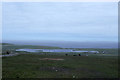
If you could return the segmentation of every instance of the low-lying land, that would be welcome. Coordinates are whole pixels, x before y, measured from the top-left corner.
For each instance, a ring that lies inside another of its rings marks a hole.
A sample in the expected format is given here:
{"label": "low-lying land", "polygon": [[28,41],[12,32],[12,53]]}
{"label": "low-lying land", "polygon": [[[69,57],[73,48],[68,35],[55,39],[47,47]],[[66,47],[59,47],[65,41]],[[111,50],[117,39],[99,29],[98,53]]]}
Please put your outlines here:
{"label": "low-lying land", "polygon": [[[25,52],[17,52],[14,50],[23,48],[38,49],[43,47],[41,46],[33,46],[15,45],[11,45],[7,46],[3,45],[3,55],[5,55],[7,50],[12,50],[12,54],[18,53],[19,55],[7,57],[3,57],[2,60],[3,61],[2,66],[2,77],[5,78],[117,78],[118,76],[118,53],[117,49],[79,49],[79,48],[75,50],[96,50],[100,52],[100,53],[98,54],[80,53],[68,53],[50,53],[36,52],[38,53],[31,52],[33,53]],[[47,49],[56,49],[54,48],[60,49],[57,47],[47,47],[45,46],[42,48]],[[103,51],[107,52],[105,54],[101,53],[102,51]],[[78,56],[76,56],[72,56],[75,54]],[[77,55],[80,54],[82,55],[80,56]],[[65,54],[69,54],[66,56]]]}

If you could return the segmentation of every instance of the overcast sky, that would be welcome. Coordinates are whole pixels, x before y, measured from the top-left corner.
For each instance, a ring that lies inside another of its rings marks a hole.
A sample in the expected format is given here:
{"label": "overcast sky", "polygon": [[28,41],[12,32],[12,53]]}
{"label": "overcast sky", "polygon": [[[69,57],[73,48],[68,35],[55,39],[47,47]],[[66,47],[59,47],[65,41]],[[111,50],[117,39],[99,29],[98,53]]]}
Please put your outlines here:
{"label": "overcast sky", "polygon": [[66,41],[112,41],[117,42],[118,38],[118,10],[118,3],[108,2],[95,3],[95,2],[70,2],[48,2],[44,3],[40,2],[39,3],[29,2],[23,2],[19,3],[15,2],[11,2],[5,3],[4,1],[2,9],[3,8],[2,14],[3,16],[3,33],[3,41],[6,40],[47,40]]}

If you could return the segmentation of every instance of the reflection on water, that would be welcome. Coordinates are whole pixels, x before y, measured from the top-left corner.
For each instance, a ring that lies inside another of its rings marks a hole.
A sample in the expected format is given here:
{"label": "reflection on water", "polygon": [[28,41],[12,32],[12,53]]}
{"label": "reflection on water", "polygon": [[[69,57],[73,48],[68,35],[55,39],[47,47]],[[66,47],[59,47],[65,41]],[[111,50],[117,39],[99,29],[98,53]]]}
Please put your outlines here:
{"label": "reflection on water", "polygon": [[96,53],[100,53],[97,51],[90,51],[78,50],[76,51],[72,49],[18,49],[15,51],[20,51],[33,52],[87,52]]}

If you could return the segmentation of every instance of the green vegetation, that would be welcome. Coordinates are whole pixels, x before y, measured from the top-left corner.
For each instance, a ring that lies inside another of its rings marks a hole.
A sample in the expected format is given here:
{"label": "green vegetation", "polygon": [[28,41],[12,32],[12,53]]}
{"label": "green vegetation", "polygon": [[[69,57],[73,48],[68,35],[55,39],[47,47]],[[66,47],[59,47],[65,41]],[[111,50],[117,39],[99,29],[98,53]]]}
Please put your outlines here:
{"label": "green vegetation", "polygon": [[[118,53],[117,49],[82,49],[85,50],[97,50],[103,52],[101,51],[106,51],[106,54],[102,54],[102,53],[98,54],[86,54],[88,55],[87,57],[85,52],[81,54],[83,56],[71,56],[75,53],[67,53],[72,55],[65,56],[66,53],[62,53],[63,54],[57,53],[37,53],[21,54],[24,53],[29,53],[27,52],[18,52],[16,53],[21,53],[20,55],[8,57],[3,57],[2,60],[3,61],[2,66],[2,77],[5,78],[117,78],[118,76]],[[25,48],[41,48],[37,46],[24,46],[12,45],[11,47],[9,46],[10,47],[3,46],[3,50],[11,49],[16,50],[14,49]],[[65,59],[63,60],[40,60],[45,58],[50,58],[57,59],[55,58]],[[54,47],[50,47],[48,48],[52,48]]]}
{"label": "green vegetation", "polygon": [[[23,78],[73,78],[71,77],[76,76],[76,78],[100,78],[98,77],[107,78],[114,78],[118,76],[118,72],[117,68],[118,68],[117,62],[117,58],[115,57],[105,57],[82,56],[73,56],[55,55],[43,55],[27,54],[23,54],[21,55],[10,57],[4,57],[3,60],[3,78],[18,78],[16,77]],[[47,58],[45,57],[50,58],[60,58],[65,59],[62,61],[44,60],[39,60],[42,58]],[[57,72],[54,70],[58,70]],[[52,68],[55,67],[55,69]]]}

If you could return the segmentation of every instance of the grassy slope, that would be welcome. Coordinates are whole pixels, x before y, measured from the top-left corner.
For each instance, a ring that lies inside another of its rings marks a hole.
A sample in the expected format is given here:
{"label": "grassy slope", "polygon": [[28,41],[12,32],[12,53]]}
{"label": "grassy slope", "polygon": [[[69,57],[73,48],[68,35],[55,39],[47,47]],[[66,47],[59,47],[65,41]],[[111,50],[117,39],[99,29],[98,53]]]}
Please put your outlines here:
{"label": "grassy slope", "polygon": [[[9,57],[4,57],[2,61],[3,61],[3,78],[17,78],[15,77],[24,78],[71,78],[74,76],[77,78],[87,78],[91,77],[98,78],[100,77],[105,78],[113,78],[118,76],[118,68],[117,49],[80,49],[83,50],[97,50],[101,52],[101,51],[105,51],[108,53],[104,54],[87,54],[90,56],[86,56],[85,57],[83,53],[82,55],[84,56],[78,57],[80,56],[74,56],[68,55],[70,56],[58,55],[49,55],[54,53],[47,53],[47,55],[39,55],[33,53],[29,54],[22,54],[17,56]],[[41,46],[17,45],[11,45],[9,46],[3,46],[3,51],[5,51],[11,49],[14,51],[17,49],[24,48],[45,48],[50,49],[57,48],[59,47],[51,47]],[[62,58],[66,60],[60,61],[43,61],[39,59],[42,58],[47,58],[45,57],[56,58]],[[24,52],[19,52],[22,53],[26,53]],[[58,70],[57,72],[54,70]],[[55,53],[53,54],[58,54],[56,53]],[[52,68],[55,67],[55,69]]]}
{"label": "grassy slope", "polygon": [[[113,57],[109,56],[110,57],[104,56],[104,57],[86,56],[80,56],[82,57],[77,56],[73,56],[55,55],[43,55],[27,54],[23,54],[25,55],[21,55],[12,57],[7,57],[3,58],[3,78],[14,78],[18,77],[23,78],[73,78],[71,77],[76,76],[78,78],[87,78],[91,77],[98,78],[100,77],[105,78],[113,78],[118,76],[117,63],[117,57]],[[44,61],[39,59],[42,58],[47,58],[45,57],[56,58],[62,58],[66,60],[60,61],[50,61],[46,60]],[[52,68],[54,67],[58,70],[57,72],[53,69]]]}

